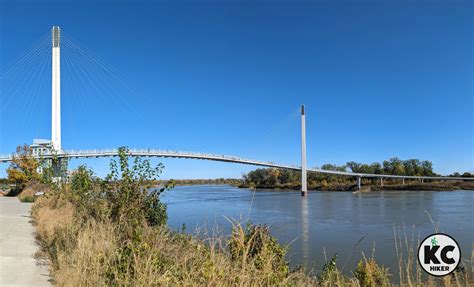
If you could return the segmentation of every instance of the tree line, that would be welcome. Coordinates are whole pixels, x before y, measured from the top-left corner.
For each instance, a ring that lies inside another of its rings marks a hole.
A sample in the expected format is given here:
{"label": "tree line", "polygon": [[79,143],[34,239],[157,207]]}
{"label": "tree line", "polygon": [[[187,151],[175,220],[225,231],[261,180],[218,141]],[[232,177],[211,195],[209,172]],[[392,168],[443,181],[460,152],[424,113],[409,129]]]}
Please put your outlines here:
{"label": "tree line", "polygon": [[[415,159],[402,160],[396,157],[380,162],[375,162],[370,164],[354,162],[355,161],[348,162],[344,165],[326,164],[322,165],[320,169],[327,170],[359,173],[416,176],[440,176],[433,171],[433,166],[432,161]],[[301,180],[301,171],[272,168],[260,168],[243,175],[244,187],[252,186],[264,188],[270,188],[279,187],[284,188],[299,187]],[[354,181],[354,179],[346,176],[331,175],[308,172],[307,177],[309,187],[326,187],[331,184],[346,184]],[[469,177],[472,175],[467,172],[463,174],[455,173],[449,176]]]}
{"label": "tree line", "polygon": [[240,179],[230,178],[218,178],[216,179],[178,179],[164,180],[160,180],[156,181],[157,186],[158,185],[163,185],[169,183],[173,183],[174,186],[187,185],[237,185],[241,184],[241,180]]}
{"label": "tree line", "polygon": [[402,160],[396,157],[394,157],[381,163],[375,162],[371,164],[367,164],[359,163],[352,161],[346,163],[345,167],[347,167],[350,171],[358,173],[381,174],[396,175],[419,176],[437,176],[437,174],[433,172],[433,165],[431,161],[425,160],[414,159]]}

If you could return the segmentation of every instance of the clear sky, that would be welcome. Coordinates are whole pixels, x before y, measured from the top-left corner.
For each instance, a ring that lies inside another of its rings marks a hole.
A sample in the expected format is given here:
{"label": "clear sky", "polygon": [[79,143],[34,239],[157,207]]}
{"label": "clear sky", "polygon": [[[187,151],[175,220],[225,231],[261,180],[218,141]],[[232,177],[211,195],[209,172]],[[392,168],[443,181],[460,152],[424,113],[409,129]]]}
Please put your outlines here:
{"label": "clear sky", "polygon": [[[394,157],[432,160],[436,171],[443,174],[457,171],[474,171],[473,146],[473,1],[309,1],[305,2],[261,1],[168,1],[4,1],[0,3],[0,101],[0,154],[11,153],[18,144],[31,142],[33,138],[50,138],[50,104],[51,98],[49,48],[40,50],[30,63],[21,66],[22,53],[39,45],[37,41],[48,38],[52,25],[59,25],[65,37],[85,50],[72,45],[62,47],[62,144],[65,149],[113,148],[124,145],[139,148],[156,148],[218,153],[291,164],[300,164],[298,108],[303,103],[307,106],[308,166],[318,166],[328,162],[341,164],[347,161],[372,162]],[[167,166],[163,178],[201,178],[238,177],[253,167],[203,161],[158,159]],[[85,162],[102,175],[107,171],[108,160],[73,161],[72,166]],[[109,66],[105,72],[93,65],[97,59]],[[0,168],[0,176],[6,174],[4,163]],[[80,56],[81,50],[92,57]]]}

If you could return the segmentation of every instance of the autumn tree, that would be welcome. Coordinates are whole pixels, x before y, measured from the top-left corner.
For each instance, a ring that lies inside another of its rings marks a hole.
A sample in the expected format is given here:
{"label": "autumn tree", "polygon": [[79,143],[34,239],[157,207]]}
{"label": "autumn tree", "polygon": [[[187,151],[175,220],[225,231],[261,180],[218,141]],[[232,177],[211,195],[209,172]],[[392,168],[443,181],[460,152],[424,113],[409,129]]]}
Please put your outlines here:
{"label": "autumn tree", "polygon": [[38,172],[38,168],[40,165],[38,160],[33,157],[31,149],[27,144],[17,147],[16,153],[13,157],[9,167],[7,170],[8,179],[10,183],[14,184],[18,187],[24,187],[27,182],[35,181],[39,181],[40,175]]}

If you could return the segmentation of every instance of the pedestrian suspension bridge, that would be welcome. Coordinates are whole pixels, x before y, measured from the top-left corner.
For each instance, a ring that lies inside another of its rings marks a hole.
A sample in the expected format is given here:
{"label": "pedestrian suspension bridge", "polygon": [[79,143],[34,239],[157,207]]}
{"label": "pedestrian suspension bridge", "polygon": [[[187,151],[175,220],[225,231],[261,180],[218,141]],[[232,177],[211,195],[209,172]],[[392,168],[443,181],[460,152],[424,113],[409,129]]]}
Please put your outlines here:
{"label": "pedestrian suspension bridge", "polygon": [[[358,188],[361,188],[362,178],[379,178],[382,184],[383,179],[398,179],[404,181],[405,179],[426,180],[469,181],[474,180],[474,178],[460,177],[416,176],[412,176],[381,174],[371,174],[329,170],[313,168],[307,168],[306,157],[306,139],[305,116],[305,109],[303,105],[301,108],[301,163],[299,166],[243,158],[235,156],[192,152],[152,149],[129,149],[129,156],[134,157],[178,158],[204,160],[224,162],[283,169],[297,170],[302,172],[301,192],[303,196],[307,196],[307,172],[313,172],[331,175],[345,176],[357,178],[358,182]],[[61,32],[59,27],[56,26],[52,28],[51,39],[51,57],[52,77],[51,82],[52,86],[52,127],[52,138],[50,142],[50,150],[42,150],[42,152],[34,154],[35,158],[49,159],[56,158],[60,161],[62,160],[90,158],[115,157],[118,156],[118,149],[95,150],[67,150],[62,148],[61,141],[61,99],[60,56]],[[15,157],[15,153],[8,155],[0,155],[0,163],[8,163]]]}

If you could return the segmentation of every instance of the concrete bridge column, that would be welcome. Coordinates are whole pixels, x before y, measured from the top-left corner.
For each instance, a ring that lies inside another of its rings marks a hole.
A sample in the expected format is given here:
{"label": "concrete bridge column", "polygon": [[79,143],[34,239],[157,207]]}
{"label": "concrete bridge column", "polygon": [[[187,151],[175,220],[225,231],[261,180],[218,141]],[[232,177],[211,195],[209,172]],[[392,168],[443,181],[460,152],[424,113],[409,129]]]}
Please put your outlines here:
{"label": "concrete bridge column", "polygon": [[358,189],[359,191],[361,188],[361,177],[359,177],[361,176],[357,177],[357,181]]}
{"label": "concrete bridge column", "polygon": [[384,187],[383,186],[383,177],[381,177],[380,180],[380,186]]}
{"label": "concrete bridge column", "polygon": [[402,185],[405,185],[405,179],[403,177],[402,181]]}

